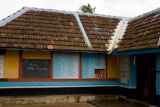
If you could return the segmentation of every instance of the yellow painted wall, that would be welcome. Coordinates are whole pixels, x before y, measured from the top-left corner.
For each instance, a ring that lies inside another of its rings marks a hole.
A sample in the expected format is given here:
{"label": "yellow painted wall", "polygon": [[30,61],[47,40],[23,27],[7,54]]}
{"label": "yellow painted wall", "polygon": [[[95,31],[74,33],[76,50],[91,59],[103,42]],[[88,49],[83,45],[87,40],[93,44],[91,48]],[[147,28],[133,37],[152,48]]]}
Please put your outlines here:
{"label": "yellow painted wall", "polygon": [[19,74],[18,76],[19,70],[19,51],[7,50],[4,56],[4,78],[14,79],[18,78]]}
{"label": "yellow painted wall", "polygon": [[50,59],[50,52],[48,51],[23,51],[22,54],[22,58],[25,59]]}
{"label": "yellow painted wall", "polygon": [[108,54],[107,65],[107,78],[119,78],[120,73],[119,70],[119,65],[120,67],[118,57],[113,56],[109,55]]}

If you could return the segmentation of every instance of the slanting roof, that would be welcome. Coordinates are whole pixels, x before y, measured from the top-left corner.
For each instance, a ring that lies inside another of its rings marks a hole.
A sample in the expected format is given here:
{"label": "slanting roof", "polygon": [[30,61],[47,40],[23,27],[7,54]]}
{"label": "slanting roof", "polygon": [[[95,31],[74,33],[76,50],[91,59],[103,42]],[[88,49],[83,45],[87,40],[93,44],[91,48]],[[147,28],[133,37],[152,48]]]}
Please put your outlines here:
{"label": "slanting roof", "polygon": [[[1,21],[0,22],[0,48],[16,48],[23,49],[21,48],[28,49],[26,48],[41,49],[48,49],[69,50],[78,50],[91,51],[89,50],[96,51],[106,51],[108,47],[107,48],[105,44],[109,44],[108,43],[109,38],[113,35],[114,30],[116,27],[121,18],[113,17],[106,17],[98,15],[92,15],[75,13],[78,15],[76,15],[72,12],[59,11],[53,10],[44,9],[30,8],[26,7]],[[93,47],[92,49],[90,48]]]}
{"label": "slanting roof", "polygon": [[70,13],[64,13],[54,12],[42,10],[37,11],[35,10],[29,10],[24,13],[18,17],[14,19],[5,25],[1,27],[0,28],[0,47],[15,48],[26,48],[43,49],[47,49],[49,45],[52,49],[51,45],[52,45],[54,49],[58,49],[75,50],[89,50],[88,46],[85,44],[84,39],[82,35],[75,19],[74,15]]}
{"label": "slanting roof", "polygon": [[118,46],[117,50],[120,51],[134,50],[150,48],[157,48],[158,46],[158,42],[160,35],[160,8],[151,12],[141,15],[130,20],[130,21],[126,30],[125,34],[122,39]]}
{"label": "slanting roof", "polygon": [[94,49],[94,50],[103,51],[107,51],[109,45],[109,41],[114,34],[113,34],[115,31],[116,27],[120,21],[120,19],[115,17],[116,18],[111,17],[99,16],[98,15],[96,16],[81,14],[80,17],[82,23],[86,32],[91,43]]}

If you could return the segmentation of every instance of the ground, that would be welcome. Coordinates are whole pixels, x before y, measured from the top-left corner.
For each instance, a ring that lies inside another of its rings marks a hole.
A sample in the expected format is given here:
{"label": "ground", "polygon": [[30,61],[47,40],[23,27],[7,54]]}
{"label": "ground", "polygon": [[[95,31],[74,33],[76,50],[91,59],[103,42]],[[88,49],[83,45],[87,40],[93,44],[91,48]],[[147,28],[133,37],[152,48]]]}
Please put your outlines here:
{"label": "ground", "polygon": [[104,101],[92,101],[88,103],[83,102],[85,103],[80,102],[82,103],[60,103],[49,105],[13,105],[15,106],[11,105],[6,105],[1,107],[148,107],[141,104],[134,103],[122,100],[110,100],[106,101],[106,100]]}
{"label": "ground", "polygon": [[59,104],[45,105],[16,105],[12,106],[14,105],[10,105],[2,106],[3,107],[95,107],[95,106],[88,103],[57,103]]}

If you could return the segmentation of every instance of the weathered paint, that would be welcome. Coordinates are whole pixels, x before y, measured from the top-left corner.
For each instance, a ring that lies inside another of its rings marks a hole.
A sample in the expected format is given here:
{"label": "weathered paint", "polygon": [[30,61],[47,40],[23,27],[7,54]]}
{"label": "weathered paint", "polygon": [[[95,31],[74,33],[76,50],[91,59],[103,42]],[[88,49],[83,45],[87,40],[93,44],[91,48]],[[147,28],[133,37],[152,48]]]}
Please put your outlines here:
{"label": "weathered paint", "polygon": [[[123,84],[120,80],[119,85],[122,87],[129,87],[133,89],[137,88],[136,87],[136,63],[135,56],[128,56],[129,58],[129,68],[128,77],[127,78],[128,82],[124,83]],[[121,62],[120,61],[120,63],[121,63]],[[119,67],[119,69],[120,69],[120,68]],[[120,72],[121,72],[121,71],[120,70]],[[121,77],[120,76],[120,78],[121,78]]]}
{"label": "weathered paint", "polygon": [[106,67],[106,54],[96,53],[82,53],[82,78],[94,78],[94,69],[105,69]]}
{"label": "weathered paint", "polygon": [[51,57],[50,52],[51,51],[33,51],[25,50],[27,51],[23,51],[22,54],[22,58],[25,59],[50,59],[50,55]]}
{"label": "weathered paint", "polygon": [[119,68],[120,70],[119,58],[115,56],[108,55],[107,60],[107,78],[119,78],[120,72],[120,71]]}
{"label": "weathered paint", "polygon": [[14,79],[18,78],[19,74],[19,51],[7,50],[4,56],[4,78]]}
{"label": "weathered paint", "polygon": [[159,95],[160,95],[160,54],[157,54],[156,63],[156,72],[157,70],[156,75],[156,94]]}
{"label": "weathered paint", "polygon": [[80,73],[79,68],[80,68],[79,65],[79,54],[77,53],[53,53],[53,66],[52,64],[53,68],[53,78],[60,79],[78,79],[79,77],[79,71]]}

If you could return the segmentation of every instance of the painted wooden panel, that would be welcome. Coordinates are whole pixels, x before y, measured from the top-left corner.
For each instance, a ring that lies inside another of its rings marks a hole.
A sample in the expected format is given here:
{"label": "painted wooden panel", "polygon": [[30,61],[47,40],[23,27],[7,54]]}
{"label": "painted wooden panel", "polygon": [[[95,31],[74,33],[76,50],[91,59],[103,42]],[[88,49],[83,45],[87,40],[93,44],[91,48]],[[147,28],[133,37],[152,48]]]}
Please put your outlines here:
{"label": "painted wooden panel", "polygon": [[4,66],[4,55],[0,55],[0,78],[3,78]]}
{"label": "painted wooden panel", "polygon": [[105,54],[95,53],[83,53],[82,56],[82,78],[94,78],[95,76],[95,72],[94,74],[95,69],[106,69],[106,55]]}
{"label": "painted wooden panel", "polygon": [[79,77],[79,54],[71,53],[54,53],[53,56],[53,78],[60,79],[78,79]]}
{"label": "painted wooden panel", "polygon": [[19,51],[7,50],[4,56],[4,78],[8,78],[13,79],[11,78],[15,79],[18,78],[19,74],[18,76],[19,70]]}
{"label": "painted wooden panel", "polygon": [[25,59],[50,59],[50,52],[48,51],[32,51],[26,50],[28,51],[23,51],[22,54],[22,58]]}
{"label": "painted wooden panel", "polygon": [[119,66],[120,67],[119,57],[108,55],[107,60],[107,78],[119,78],[120,72],[119,68],[120,70]]}

